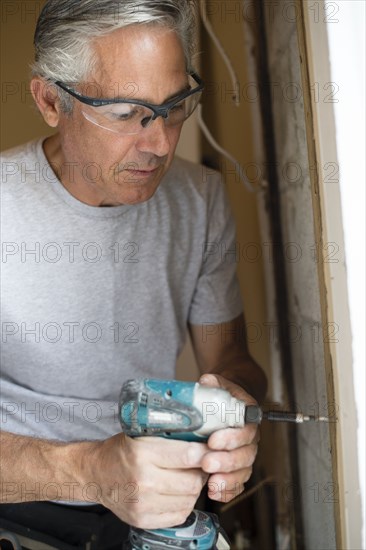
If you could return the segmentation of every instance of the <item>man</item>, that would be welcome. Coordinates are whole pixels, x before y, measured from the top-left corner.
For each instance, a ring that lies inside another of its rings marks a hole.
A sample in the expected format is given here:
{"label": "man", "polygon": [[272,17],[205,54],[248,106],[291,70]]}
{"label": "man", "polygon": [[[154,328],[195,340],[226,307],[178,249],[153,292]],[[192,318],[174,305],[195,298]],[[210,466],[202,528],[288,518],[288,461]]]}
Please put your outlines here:
{"label": "man", "polygon": [[[37,530],[72,545],[81,544],[70,525],[96,509],[80,505],[98,503],[97,516],[109,510],[121,521],[143,528],[163,528],[186,520],[207,480],[211,499],[227,502],[243,490],[256,455],[258,436],[255,426],[216,432],[205,444],[149,438],[133,439],[121,434],[115,408],[122,383],[130,377],[174,378],[175,360],[182,347],[188,329],[205,384],[224,387],[248,403],[265,398],[265,375],[248,354],[235,267],[216,254],[201,253],[216,243],[230,244],[236,239],[220,178],[174,156],[182,125],[197,105],[203,85],[191,66],[195,14],[189,1],[48,0],[39,18],[35,37],[36,57],[31,88],[36,103],[47,124],[58,131],[50,137],[4,153],[2,195],[3,223],[3,284],[2,419],[1,452],[3,483],[1,516],[11,521]],[[106,540],[94,548],[112,548]],[[24,501],[32,502],[21,512]]]}

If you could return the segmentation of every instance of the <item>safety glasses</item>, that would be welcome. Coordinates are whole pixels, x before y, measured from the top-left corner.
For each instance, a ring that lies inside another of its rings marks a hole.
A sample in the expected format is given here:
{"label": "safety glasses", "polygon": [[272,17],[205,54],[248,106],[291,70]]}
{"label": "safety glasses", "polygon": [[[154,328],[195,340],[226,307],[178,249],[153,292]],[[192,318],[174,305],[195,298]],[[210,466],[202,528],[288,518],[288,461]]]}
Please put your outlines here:
{"label": "safety glasses", "polygon": [[174,127],[184,122],[193,113],[199,102],[204,88],[203,80],[195,73],[190,73],[189,78],[189,84],[186,91],[160,105],[151,104],[137,99],[100,99],[84,96],[67,84],[57,80],[55,84],[83,104],[82,113],[87,120],[100,127],[118,134],[127,135],[139,134],[143,129],[148,127],[157,117],[162,117],[166,127]]}

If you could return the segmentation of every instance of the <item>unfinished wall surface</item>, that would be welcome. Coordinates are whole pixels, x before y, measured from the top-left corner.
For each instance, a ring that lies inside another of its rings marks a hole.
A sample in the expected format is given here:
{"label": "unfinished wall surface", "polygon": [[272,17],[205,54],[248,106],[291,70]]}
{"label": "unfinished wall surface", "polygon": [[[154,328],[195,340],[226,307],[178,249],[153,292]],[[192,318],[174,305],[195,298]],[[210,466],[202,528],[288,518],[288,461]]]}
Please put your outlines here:
{"label": "unfinished wall surface", "polygon": [[[236,165],[217,153],[203,137],[203,160],[221,172],[226,188],[238,231],[234,250],[229,250],[226,242],[222,242],[219,253],[225,261],[236,261],[238,268],[238,275],[242,293],[250,351],[261,366],[268,372],[269,356],[269,342],[264,336],[266,329],[267,311],[264,268],[266,251],[263,240],[258,212],[258,193],[248,191],[238,175],[237,166],[240,165],[253,186],[258,191],[262,166],[258,165],[254,145],[256,128],[253,119],[253,102],[249,100],[246,86],[249,80],[246,53],[246,39],[240,2],[222,2],[217,0],[208,2],[206,16],[229,59],[236,77],[236,85],[232,82],[229,71],[217,47],[204,28],[202,28],[200,58],[202,75],[206,86],[203,98],[203,118],[216,142],[237,160]],[[240,104],[235,104],[233,97],[237,92]]]}
{"label": "unfinished wall surface", "polygon": [[30,0],[26,2],[1,2],[1,31],[0,35],[1,45],[1,102],[0,106],[1,118],[0,149],[4,150],[44,135],[51,134],[52,130],[44,123],[35,106],[31,95],[29,83],[30,75],[30,64],[33,60],[33,35],[37,19],[45,0]]}
{"label": "unfinished wall surface", "polygon": [[[295,397],[299,411],[317,415],[331,415],[334,422],[336,413],[334,404],[329,402],[329,388],[324,366],[324,345],[337,337],[338,326],[322,317],[321,303],[323,298],[319,281],[320,261],[337,261],[337,248],[335,243],[321,243],[321,235],[317,234],[313,211],[314,191],[312,184],[311,171],[316,169],[309,160],[304,109],[304,94],[308,91],[303,89],[297,29],[297,19],[301,14],[295,2],[265,2],[267,40],[271,91],[277,158],[276,168],[280,189],[280,201],[289,306],[288,311],[288,338],[291,345]],[[303,511],[304,545],[308,550],[336,549],[335,505],[338,498],[337,487],[333,479],[330,428],[328,424],[311,424],[298,426],[300,480],[298,486],[294,487],[294,498],[300,499]],[[312,83],[310,93],[317,93],[317,83]]]}

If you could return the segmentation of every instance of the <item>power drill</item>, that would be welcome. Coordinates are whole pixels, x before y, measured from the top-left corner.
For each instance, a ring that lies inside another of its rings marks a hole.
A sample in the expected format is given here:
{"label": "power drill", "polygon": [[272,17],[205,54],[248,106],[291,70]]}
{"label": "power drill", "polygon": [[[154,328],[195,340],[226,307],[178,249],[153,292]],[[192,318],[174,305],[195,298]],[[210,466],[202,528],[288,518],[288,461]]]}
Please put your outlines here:
{"label": "power drill", "polygon": [[[263,418],[272,421],[283,421],[300,423],[310,421],[328,421],[327,417],[318,417],[296,413],[277,411],[263,412],[258,405],[247,405],[242,401],[235,398],[224,389],[202,385],[198,383],[173,380],[147,379],[141,380],[135,379],[126,381],[121,390],[119,406],[119,416],[123,432],[132,437],[149,436],[157,436],[188,441],[206,442],[210,435],[217,430],[230,427],[243,427],[248,423],[260,424]],[[145,530],[131,527],[126,550],[164,550],[168,549],[207,550],[226,550],[230,548],[228,537],[220,526],[216,515],[194,510],[184,524],[167,529]]]}

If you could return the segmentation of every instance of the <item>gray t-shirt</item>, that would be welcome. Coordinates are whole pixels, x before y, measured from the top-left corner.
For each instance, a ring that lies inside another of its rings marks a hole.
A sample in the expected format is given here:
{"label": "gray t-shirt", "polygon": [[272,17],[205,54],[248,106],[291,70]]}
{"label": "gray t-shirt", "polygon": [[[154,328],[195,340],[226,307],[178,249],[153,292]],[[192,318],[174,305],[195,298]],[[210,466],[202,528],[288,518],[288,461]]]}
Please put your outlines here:
{"label": "gray t-shirt", "polygon": [[[60,183],[44,155],[41,139],[3,154],[2,165],[1,214],[2,218],[1,301],[2,348],[1,353],[1,424],[4,431],[67,441],[108,437],[120,431],[117,409],[120,388],[126,379],[143,377],[174,378],[176,360],[186,340],[187,324],[210,325],[232,319],[241,313],[242,308],[233,255],[228,253],[235,243],[235,230],[219,174],[177,158],[150,201],[133,206],[93,207],[76,200]],[[209,335],[212,327],[207,326],[203,335],[209,346]]]}

